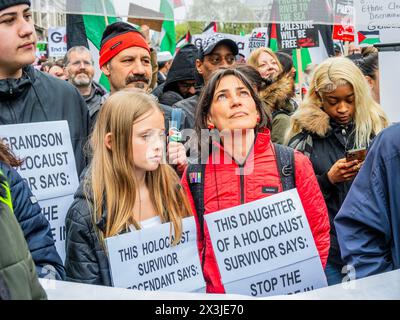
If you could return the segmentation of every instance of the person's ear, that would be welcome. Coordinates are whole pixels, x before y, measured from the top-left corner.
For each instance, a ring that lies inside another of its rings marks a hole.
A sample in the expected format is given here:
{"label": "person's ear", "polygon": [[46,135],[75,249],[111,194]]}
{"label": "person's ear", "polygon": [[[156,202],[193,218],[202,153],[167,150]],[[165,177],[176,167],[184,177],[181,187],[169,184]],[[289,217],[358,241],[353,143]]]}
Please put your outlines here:
{"label": "person's ear", "polygon": [[208,115],[206,120],[207,126],[207,128],[210,128],[208,129],[213,128],[211,129],[215,128],[215,126],[212,120],[212,117],[209,115]]}
{"label": "person's ear", "polygon": [[365,76],[366,79],[371,90],[372,88],[373,90],[374,84],[374,80],[369,76]]}
{"label": "person's ear", "polygon": [[105,74],[105,76],[109,77],[111,73],[110,68],[111,70],[110,66],[110,62],[108,62],[101,67],[101,71]]}
{"label": "person's ear", "polygon": [[107,133],[105,136],[104,141],[104,143],[107,149],[111,151],[112,149],[112,135],[111,133]]}
{"label": "person's ear", "polygon": [[201,76],[203,73],[203,63],[200,59],[196,59],[196,67],[197,71]]}

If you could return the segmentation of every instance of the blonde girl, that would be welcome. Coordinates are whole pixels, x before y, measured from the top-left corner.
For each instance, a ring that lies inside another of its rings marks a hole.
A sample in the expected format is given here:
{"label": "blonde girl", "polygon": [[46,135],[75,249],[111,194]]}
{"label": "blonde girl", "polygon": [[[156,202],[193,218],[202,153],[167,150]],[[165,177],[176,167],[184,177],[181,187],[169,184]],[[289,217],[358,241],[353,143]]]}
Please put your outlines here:
{"label": "blonde girl", "polygon": [[181,187],[178,176],[170,166],[163,163],[164,156],[164,116],[156,101],[149,95],[138,89],[130,89],[113,93],[103,106],[97,119],[91,139],[92,161],[84,179],[75,195],[75,199],[68,213],[66,221],[67,234],[66,245],[66,261],[67,279],[71,281],[111,286],[111,281],[107,255],[104,249],[104,238],[170,221],[174,228],[173,243],[179,243],[182,233],[182,219],[191,215],[190,206]]}

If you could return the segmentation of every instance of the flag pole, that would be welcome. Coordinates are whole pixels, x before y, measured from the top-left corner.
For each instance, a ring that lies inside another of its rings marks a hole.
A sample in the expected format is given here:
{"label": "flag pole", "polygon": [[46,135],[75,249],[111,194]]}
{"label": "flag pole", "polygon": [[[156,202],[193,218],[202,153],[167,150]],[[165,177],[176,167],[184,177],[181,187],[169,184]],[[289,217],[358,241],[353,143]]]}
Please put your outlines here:
{"label": "flag pole", "polygon": [[106,26],[110,25],[109,24],[107,13],[105,4],[105,0],[102,0],[102,5],[104,14],[105,22]]}
{"label": "flag pole", "polygon": [[349,53],[349,41],[345,41],[344,51],[344,55],[347,56]]}
{"label": "flag pole", "polygon": [[300,102],[302,99],[302,92],[303,78],[302,61],[301,52],[301,48],[297,48],[296,50],[297,68],[298,80],[299,90],[300,94],[299,92]]}

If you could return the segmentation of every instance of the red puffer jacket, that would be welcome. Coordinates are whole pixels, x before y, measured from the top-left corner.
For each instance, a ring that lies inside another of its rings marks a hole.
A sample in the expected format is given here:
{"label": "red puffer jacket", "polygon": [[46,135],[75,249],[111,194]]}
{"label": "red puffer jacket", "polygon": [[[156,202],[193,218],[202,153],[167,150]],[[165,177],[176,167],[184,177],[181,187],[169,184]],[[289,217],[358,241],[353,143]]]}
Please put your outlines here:
{"label": "red puffer jacket", "polygon": [[[258,133],[253,149],[242,168],[234,161],[228,161],[232,158],[224,152],[223,147],[219,145],[220,159],[219,164],[212,164],[211,154],[205,169],[204,186],[204,215],[217,211],[257,200],[273,194],[263,193],[268,189],[282,191],[282,187],[275,158],[273,145],[270,140],[270,130]],[[295,156],[295,172],[296,186],[301,200],[324,268],[327,261],[330,244],[329,232],[330,228],[327,209],[311,164],[307,157],[296,151]],[[207,285],[207,293],[225,293],[208,230],[205,223],[204,236],[206,242],[204,260],[204,275]],[[190,202],[197,221],[197,215],[185,172],[182,179],[182,183],[189,197]],[[202,259],[204,243],[199,241],[198,245],[201,259]],[[197,222],[197,231],[200,236],[199,226]],[[240,176],[239,172],[246,173]]]}

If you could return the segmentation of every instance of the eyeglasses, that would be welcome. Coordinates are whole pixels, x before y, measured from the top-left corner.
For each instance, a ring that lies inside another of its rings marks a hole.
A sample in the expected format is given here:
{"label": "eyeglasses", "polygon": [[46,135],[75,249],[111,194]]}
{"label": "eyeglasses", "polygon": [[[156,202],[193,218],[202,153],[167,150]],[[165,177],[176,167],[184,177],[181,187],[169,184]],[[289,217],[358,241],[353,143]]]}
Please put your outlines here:
{"label": "eyeglasses", "polygon": [[193,82],[178,82],[178,86],[182,88],[183,89],[190,89],[191,87],[195,87],[195,82],[191,83]]}
{"label": "eyeglasses", "polygon": [[83,63],[85,67],[88,67],[93,65],[94,64],[90,61],[84,60],[83,61],[79,60],[71,63],[69,64],[73,65],[71,66],[78,67]]}
{"label": "eyeglasses", "polygon": [[214,65],[218,65],[222,63],[222,60],[225,60],[228,65],[232,65],[236,61],[236,57],[233,55],[232,54],[224,56],[224,57],[217,54],[213,54],[213,55],[206,56],[208,61],[212,64]]}

